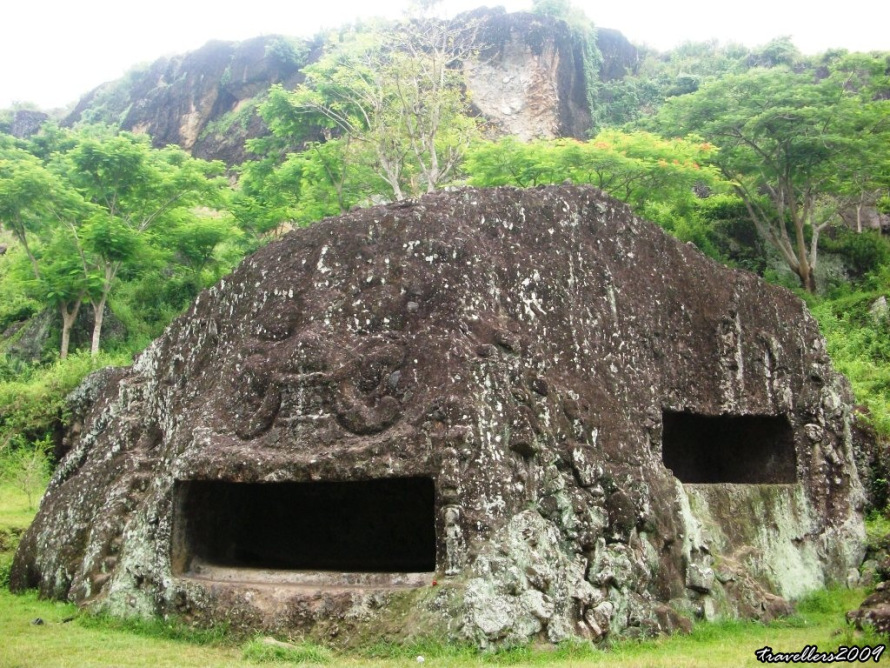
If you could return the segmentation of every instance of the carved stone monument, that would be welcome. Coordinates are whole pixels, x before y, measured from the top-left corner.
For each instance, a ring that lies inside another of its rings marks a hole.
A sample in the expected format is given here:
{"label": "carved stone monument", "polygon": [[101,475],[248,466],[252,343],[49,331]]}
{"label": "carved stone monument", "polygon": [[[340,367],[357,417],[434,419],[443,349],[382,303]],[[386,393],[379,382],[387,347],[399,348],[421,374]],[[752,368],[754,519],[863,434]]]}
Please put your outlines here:
{"label": "carved stone monument", "polygon": [[590,188],[554,187],[535,189],[460,190],[353,212],[292,233],[258,251],[206,293],[128,368],[103,373],[78,390],[70,447],[16,556],[11,583],[125,615],[178,614],[194,622],[313,636],[333,643],[422,635],[467,638],[483,646],[527,640],[648,634],[687,626],[689,617],[742,616],[768,618],[788,610],[788,601],[828,583],[844,581],[863,554],[862,489],[851,455],[848,384],[832,368],[815,322],[798,298],[747,273],[724,268],[631,214],[625,206]]}

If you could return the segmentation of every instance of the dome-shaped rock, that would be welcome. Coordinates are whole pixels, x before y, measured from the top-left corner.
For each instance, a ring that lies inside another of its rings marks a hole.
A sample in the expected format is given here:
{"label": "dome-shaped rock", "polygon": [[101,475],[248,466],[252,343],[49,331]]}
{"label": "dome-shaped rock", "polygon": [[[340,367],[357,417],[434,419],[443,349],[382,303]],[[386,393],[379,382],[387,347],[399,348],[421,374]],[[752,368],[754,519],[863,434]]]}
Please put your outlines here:
{"label": "dome-shaped rock", "polygon": [[127,369],[104,374],[87,394],[95,397],[14,560],[12,585],[126,614],[179,614],[198,622],[299,633],[336,641],[408,634],[465,637],[483,646],[526,639],[636,635],[688,625],[685,617],[727,615],[769,617],[787,609],[785,601],[845,577],[863,555],[862,490],[851,455],[847,384],[832,369],[816,324],[798,298],[749,274],[721,267],[592,188],[549,188],[444,191],[412,201],[360,210],[291,233],[257,252],[197,301]]}

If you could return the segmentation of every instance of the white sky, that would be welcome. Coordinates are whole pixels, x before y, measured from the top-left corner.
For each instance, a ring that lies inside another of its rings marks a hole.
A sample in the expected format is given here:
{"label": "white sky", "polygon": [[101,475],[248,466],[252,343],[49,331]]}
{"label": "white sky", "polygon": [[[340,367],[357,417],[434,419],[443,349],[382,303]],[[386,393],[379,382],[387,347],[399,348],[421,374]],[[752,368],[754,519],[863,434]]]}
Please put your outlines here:
{"label": "white sky", "polygon": [[[97,85],[120,76],[132,66],[167,55],[196,49],[211,39],[238,40],[265,34],[310,36],[323,26],[332,27],[365,15],[400,16],[409,0],[301,0],[243,0],[239,2],[194,0],[4,0],[0,9],[0,108],[6,108],[14,101],[30,101],[45,109],[68,105]],[[714,38],[754,46],[788,34],[805,54],[840,47],[853,51],[890,50],[890,3],[885,0],[825,0],[824,4],[786,0],[746,0],[742,2],[719,2],[715,0],[573,0],[598,26],[619,29],[634,43],[666,49],[689,40],[700,41]],[[451,14],[484,4],[505,6],[509,11],[529,10],[532,0],[444,0],[443,9]]]}

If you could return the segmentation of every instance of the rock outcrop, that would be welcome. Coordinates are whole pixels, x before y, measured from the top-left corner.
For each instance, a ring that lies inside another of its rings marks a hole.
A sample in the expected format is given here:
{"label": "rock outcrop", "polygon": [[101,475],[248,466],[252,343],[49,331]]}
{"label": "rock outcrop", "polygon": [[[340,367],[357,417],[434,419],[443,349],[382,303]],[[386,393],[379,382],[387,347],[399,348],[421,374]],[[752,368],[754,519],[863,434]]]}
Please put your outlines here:
{"label": "rock outcrop", "polygon": [[[176,144],[200,158],[223,160],[229,164],[241,163],[248,157],[244,144],[246,139],[267,133],[261,120],[249,109],[244,118],[235,121],[233,115],[248,106],[254,98],[277,82],[292,88],[302,81],[300,57],[290,39],[279,36],[264,36],[241,42],[212,41],[196,51],[181,55],[161,58],[145,69],[132,71],[124,79],[103,84],[83,97],[63,123],[70,125],[84,119],[118,123],[122,129],[150,135],[156,148]],[[221,132],[214,132],[211,124],[227,116],[233,121]],[[315,45],[306,42],[299,50],[309,52]]]}
{"label": "rock outcrop", "polygon": [[[122,80],[104,84],[83,97],[64,123],[72,124],[84,118],[119,124],[122,129],[150,134],[156,147],[177,144],[197,157],[222,160],[231,166],[249,158],[244,141],[269,133],[256,111],[256,102],[276,82],[293,89],[302,79],[300,68],[318,58],[322,51],[320,41],[305,42],[296,47],[293,40],[278,36],[266,36],[238,43],[214,41],[191,53],[158,60],[145,70],[131,72]],[[474,20],[478,25],[477,39],[480,57],[465,64],[468,88],[475,106],[488,121],[494,134],[512,134],[522,138],[567,136],[584,139],[591,127],[586,77],[583,61],[583,47],[563,21],[527,13],[507,13],[502,9],[483,9],[460,16],[456,21]],[[599,76],[604,79],[620,78],[637,67],[637,50],[617,31],[601,30],[599,40],[604,57]]]}
{"label": "rock outcrop", "polygon": [[490,124],[495,136],[511,135],[525,141],[538,138],[548,139],[563,136],[583,138],[591,127],[591,121],[584,67],[583,47],[565,22],[529,13],[509,13],[485,9],[468,14],[469,18],[478,22],[479,56],[464,65],[468,91],[475,107]]}
{"label": "rock outcrop", "polygon": [[49,119],[49,115],[43,112],[32,110],[18,110],[14,112],[9,129],[9,133],[14,137],[22,139],[26,139],[37,133],[45,122]]}
{"label": "rock outcrop", "polygon": [[11,585],[129,615],[178,614],[197,622],[312,636],[331,642],[359,642],[375,635],[459,637],[487,646],[539,638],[634,636],[687,627],[691,617],[749,616],[766,618],[789,611],[788,601],[828,583],[844,581],[863,555],[862,490],[852,457],[848,384],[832,368],[816,323],[798,298],[745,272],[723,268],[592,188],[551,187],[538,189],[460,190],[358,211],[296,231],[258,251],[196,302],[127,369],[105,374],[79,395],[77,431],[13,563]]}
{"label": "rock outcrop", "polygon": [[861,630],[870,628],[879,635],[885,636],[890,635],[890,582],[885,581],[878,583],[875,589],[863,602],[858,609],[847,613],[847,620]]}

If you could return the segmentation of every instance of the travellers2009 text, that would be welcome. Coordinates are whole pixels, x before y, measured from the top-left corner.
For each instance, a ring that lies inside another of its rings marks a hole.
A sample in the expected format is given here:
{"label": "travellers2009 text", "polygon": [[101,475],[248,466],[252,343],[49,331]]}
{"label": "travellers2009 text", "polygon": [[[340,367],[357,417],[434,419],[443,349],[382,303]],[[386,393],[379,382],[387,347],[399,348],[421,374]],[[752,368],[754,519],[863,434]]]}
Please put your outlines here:
{"label": "travellers2009 text", "polygon": [[870,660],[878,662],[887,645],[881,644],[872,646],[840,646],[835,652],[820,652],[816,645],[808,645],[798,652],[774,652],[772,648],[767,646],[755,651],[755,656],[760,663],[818,663],[857,662],[864,663]]}

